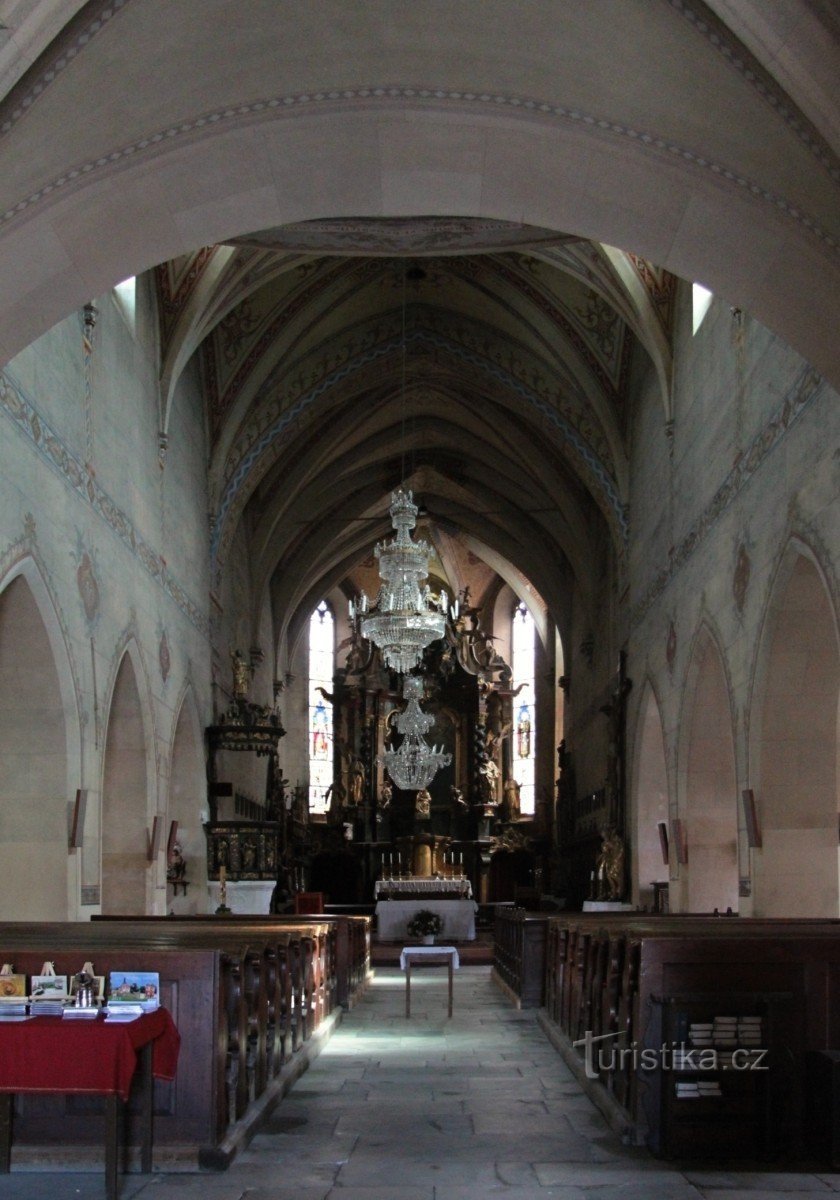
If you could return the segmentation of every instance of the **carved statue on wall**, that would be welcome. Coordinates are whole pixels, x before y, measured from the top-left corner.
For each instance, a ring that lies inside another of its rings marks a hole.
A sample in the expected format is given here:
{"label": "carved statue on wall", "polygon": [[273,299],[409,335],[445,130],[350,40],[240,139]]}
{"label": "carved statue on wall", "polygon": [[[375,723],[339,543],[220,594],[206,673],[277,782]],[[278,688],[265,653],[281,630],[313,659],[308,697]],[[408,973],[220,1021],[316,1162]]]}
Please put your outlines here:
{"label": "carved statue on wall", "polygon": [[520,786],[511,775],[505,781],[504,785],[503,800],[503,817],[505,820],[512,821],[518,820],[521,814],[520,799]]}
{"label": "carved statue on wall", "polygon": [[385,778],[382,783],[379,795],[378,806],[381,810],[385,810],[389,808],[393,797],[393,788],[389,779]]}
{"label": "carved statue on wall", "polygon": [[231,651],[231,657],[233,676],[233,695],[236,700],[247,700],[252,674],[252,667],[238,649]]}
{"label": "carved statue on wall", "polygon": [[427,789],[423,788],[418,791],[416,796],[415,809],[416,815],[421,818],[426,818],[431,816],[431,795]]}
{"label": "carved statue on wall", "polygon": [[620,901],[624,895],[625,855],[625,847],[623,839],[616,829],[610,825],[601,829],[602,845],[596,860],[595,874],[596,884],[596,899],[608,901]]}
{"label": "carved statue on wall", "polygon": [[364,799],[365,783],[365,773],[363,764],[361,760],[356,758],[351,765],[349,782],[350,792],[350,803],[354,806],[358,806],[362,804]]}
{"label": "carved statue on wall", "polygon": [[167,867],[167,879],[171,882],[182,882],[185,878],[187,865],[182,853],[182,848],[179,842],[174,842]]}
{"label": "carved statue on wall", "polygon": [[499,768],[494,760],[490,759],[479,768],[481,802],[487,805],[495,805],[499,802],[498,789],[500,774]]}
{"label": "carved statue on wall", "polygon": [[468,804],[461,789],[453,785],[450,788],[450,800],[453,810],[468,809]]}

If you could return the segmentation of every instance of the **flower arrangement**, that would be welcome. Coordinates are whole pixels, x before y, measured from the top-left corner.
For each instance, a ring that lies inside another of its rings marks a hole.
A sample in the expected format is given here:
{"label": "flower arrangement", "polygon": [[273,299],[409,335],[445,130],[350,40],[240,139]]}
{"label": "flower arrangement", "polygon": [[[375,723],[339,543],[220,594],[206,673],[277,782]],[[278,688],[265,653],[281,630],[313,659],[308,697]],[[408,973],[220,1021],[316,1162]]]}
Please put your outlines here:
{"label": "flower arrangement", "polygon": [[409,921],[407,927],[408,933],[413,937],[435,936],[442,931],[443,923],[439,915],[429,910],[419,910]]}

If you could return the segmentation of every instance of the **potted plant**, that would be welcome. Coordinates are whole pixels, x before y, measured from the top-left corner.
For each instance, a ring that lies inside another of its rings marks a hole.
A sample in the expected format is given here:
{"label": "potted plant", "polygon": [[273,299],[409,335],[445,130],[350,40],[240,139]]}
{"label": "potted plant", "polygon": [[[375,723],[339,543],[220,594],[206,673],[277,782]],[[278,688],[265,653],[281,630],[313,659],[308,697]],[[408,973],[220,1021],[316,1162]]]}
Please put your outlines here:
{"label": "potted plant", "polygon": [[443,923],[439,915],[429,910],[419,910],[409,921],[407,927],[408,933],[413,937],[420,937],[424,944],[433,944],[435,936],[442,931]]}

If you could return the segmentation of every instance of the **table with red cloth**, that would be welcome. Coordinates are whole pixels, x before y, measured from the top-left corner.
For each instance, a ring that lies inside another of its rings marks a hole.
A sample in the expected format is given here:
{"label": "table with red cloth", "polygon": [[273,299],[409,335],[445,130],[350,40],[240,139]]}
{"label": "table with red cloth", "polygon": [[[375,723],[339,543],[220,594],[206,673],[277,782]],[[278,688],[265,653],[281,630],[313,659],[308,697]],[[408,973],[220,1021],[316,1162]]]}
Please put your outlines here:
{"label": "table with red cloth", "polygon": [[110,1200],[116,1196],[117,1166],[120,1124],[139,1058],[143,1062],[141,1100],[143,1111],[142,1171],[149,1173],[152,1163],[152,1077],[172,1081],[177,1068],[180,1037],[168,1010],[159,1008],[130,1021],[107,1021],[102,1013],[94,1019],[36,1017],[23,1021],[0,1022],[0,1174],[9,1172],[11,1140],[11,1099],[15,1093],[54,1093],[99,1094],[106,1096],[106,1192]]}

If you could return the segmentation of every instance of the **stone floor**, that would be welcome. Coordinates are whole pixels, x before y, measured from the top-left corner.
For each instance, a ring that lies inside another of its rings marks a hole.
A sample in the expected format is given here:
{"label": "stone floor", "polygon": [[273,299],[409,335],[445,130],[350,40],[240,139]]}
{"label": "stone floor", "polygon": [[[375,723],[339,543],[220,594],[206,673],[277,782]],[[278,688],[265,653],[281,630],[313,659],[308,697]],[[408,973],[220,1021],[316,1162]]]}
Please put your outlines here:
{"label": "stone floor", "polygon": [[[126,1176],[120,1200],[403,1200],[659,1200],[789,1200],[840,1194],[840,1175],[681,1170],[656,1161],[643,1150],[624,1147],[610,1131],[538,1027],[533,1012],[517,1013],[502,1000],[486,967],[466,967],[456,975],[455,1017],[447,1021],[445,972],[431,969],[412,975],[412,1019],[404,1018],[404,978],[397,969],[379,970],[361,1003],[348,1015],[324,1051],[227,1173]],[[0,1200],[97,1200],[105,1193],[98,1176],[27,1171],[0,1178]]]}

